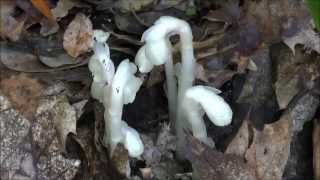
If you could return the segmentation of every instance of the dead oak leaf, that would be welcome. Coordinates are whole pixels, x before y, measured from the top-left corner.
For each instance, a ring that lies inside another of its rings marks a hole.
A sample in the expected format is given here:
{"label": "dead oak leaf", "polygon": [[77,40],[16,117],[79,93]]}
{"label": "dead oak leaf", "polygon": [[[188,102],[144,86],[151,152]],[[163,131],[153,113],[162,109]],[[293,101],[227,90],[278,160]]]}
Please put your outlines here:
{"label": "dead oak leaf", "polygon": [[289,119],[290,119],[288,114],[282,117],[279,121],[270,125],[266,125],[263,131],[261,132],[254,130],[254,138],[253,143],[250,147],[246,153],[246,158],[248,163],[251,167],[256,169],[257,176],[262,180],[281,179],[286,164],[289,157],[290,151],[291,136]]}
{"label": "dead oak leaf", "polygon": [[68,11],[74,7],[76,3],[74,1],[70,0],[59,0],[56,7],[51,10],[51,11],[53,15],[56,19],[64,17],[68,14]]}
{"label": "dead oak leaf", "polygon": [[204,144],[203,144],[189,133],[187,135],[187,142],[186,147],[190,147],[185,149],[185,154],[187,158],[192,164],[194,170],[194,174],[196,175],[198,179],[211,179],[232,180],[244,179],[249,180],[255,180],[256,178],[254,172],[250,167],[245,164],[244,159],[239,156],[231,154],[224,154],[215,150]]}
{"label": "dead oak leaf", "polygon": [[41,95],[42,95],[43,87],[37,80],[30,77],[24,74],[21,74],[16,76],[12,76],[8,79],[4,79],[0,82],[0,86],[3,92],[8,98],[11,103],[12,103],[13,107],[20,111],[25,117],[29,120],[33,119],[36,109],[38,105],[38,101]]}
{"label": "dead oak leaf", "polygon": [[79,55],[84,53],[88,51],[91,47],[93,31],[92,26],[90,19],[83,14],[82,13],[78,13],[71,23],[68,26],[64,34],[63,41],[63,46],[64,48],[70,56],[74,57],[78,57]]}

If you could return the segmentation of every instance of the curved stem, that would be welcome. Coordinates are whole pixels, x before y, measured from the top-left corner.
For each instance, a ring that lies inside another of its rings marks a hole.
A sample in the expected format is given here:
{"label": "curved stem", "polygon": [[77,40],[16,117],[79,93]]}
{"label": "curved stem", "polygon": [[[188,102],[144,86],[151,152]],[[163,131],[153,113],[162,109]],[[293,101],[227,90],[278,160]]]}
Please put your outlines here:
{"label": "curved stem", "polygon": [[128,71],[130,71],[129,67],[130,65],[128,60],[125,60],[120,63],[112,81],[112,83],[109,91],[104,103],[106,108],[104,116],[105,116],[105,130],[106,130],[104,138],[104,143],[110,145],[111,151],[110,149],[111,155],[117,144],[121,142],[123,138],[123,135],[121,130],[122,124],[122,111],[124,103],[123,99],[124,91],[125,86],[128,80],[130,75],[133,75]]}
{"label": "curved stem", "polygon": [[[174,122],[176,117],[177,99],[177,86],[176,79],[174,75],[174,69],[173,65],[172,54],[169,54],[168,60],[166,61],[165,66],[165,72],[167,88],[167,95],[169,110],[169,119],[173,122]],[[169,46],[171,46],[170,42],[168,42]]]}
{"label": "curved stem", "polygon": [[187,26],[182,29],[180,33],[181,47],[180,46],[182,60],[181,61],[181,71],[178,79],[179,85],[178,92],[178,96],[177,113],[176,118],[175,129],[178,139],[177,147],[178,157],[183,157],[182,151],[184,147],[185,143],[184,130],[188,128],[188,122],[185,121],[186,117],[187,118],[184,114],[183,107],[182,109],[183,103],[183,99],[185,95],[186,90],[191,87],[192,87],[195,77],[195,62],[192,41],[192,34],[191,30],[189,26]]}

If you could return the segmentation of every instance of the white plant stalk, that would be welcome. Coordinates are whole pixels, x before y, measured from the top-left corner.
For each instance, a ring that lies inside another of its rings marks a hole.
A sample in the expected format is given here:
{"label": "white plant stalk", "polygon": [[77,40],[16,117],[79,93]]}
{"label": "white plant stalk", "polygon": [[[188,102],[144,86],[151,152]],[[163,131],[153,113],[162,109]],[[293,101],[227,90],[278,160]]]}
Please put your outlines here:
{"label": "white plant stalk", "polygon": [[[181,108],[182,99],[186,90],[192,86],[195,78],[195,60],[193,51],[192,36],[192,32],[188,23],[177,18],[167,16],[163,16],[155,22],[153,26],[143,33],[142,40],[146,43],[136,57],[136,63],[138,66],[140,71],[150,71],[154,65],[158,65],[165,64],[165,68],[168,90],[169,116],[172,122],[174,122],[175,131],[178,138],[178,144],[183,144],[184,134],[183,129],[187,128]],[[178,91],[177,93],[176,81],[174,75],[174,70],[172,61],[171,46],[169,39],[171,35],[179,35],[181,47],[180,46],[182,60],[181,67],[182,71],[178,79]]]}
{"label": "white plant stalk", "polygon": [[187,90],[183,99],[183,103],[182,108],[186,115],[187,119],[191,126],[192,131],[194,136],[200,140],[210,146],[210,142],[208,138],[205,124],[203,118],[205,112],[209,118],[211,122],[218,126],[225,126],[231,123],[232,117],[232,111],[229,105],[225,102],[223,98],[217,95],[220,91],[211,87],[205,86],[193,86]]}
{"label": "white plant stalk", "polygon": [[[164,60],[163,62],[165,66],[165,72],[167,89],[167,93],[169,114],[169,118],[173,123],[175,120],[176,116],[177,96],[177,81],[175,77],[174,67],[173,63],[171,50],[171,45],[169,39],[168,40],[167,38],[165,47],[160,47],[161,49],[165,48],[166,50],[164,50],[166,54],[167,55],[162,58],[165,58],[165,62]],[[139,68],[139,72],[147,73],[151,71],[153,67],[158,62],[155,62],[155,58],[148,58],[146,54],[146,44],[139,49],[139,50],[135,58],[135,62]],[[168,48],[171,51],[167,51]]]}
{"label": "white plant stalk", "polygon": [[109,48],[106,42],[108,38],[109,34],[100,30],[94,30],[93,43],[93,47],[94,55],[90,58],[88,66],[93,76],[93,81],[91,87],[91,93],[92,97],[102,102],[104,90],[106,85],[111,84],[115,70],[114,64],[113,63],[110,58],[110,53]]}
{"label": "white plant stalk", "polygon": [[[124,122],[122,120],[122,110],[124,104],[132,103],[135,98],[136,94],[142,83],[140,79],[134,76],[134,75],[137,70],[136,66],[127,59],[121,62],[118,67],[111,84],[110,88],[104,98],[104,103],[106,108],[104,116],[105,120],[105,128],[104,143],[109,145],[111,154],[112,154],[118,143],[123,143],[127,147],[130,156],[134,157],[138,154],[140,155],[143,150],[143,145],[137,132],[133,129],[127,126],[128,125],[124,126]],[[126,141],[129,139],[136,141],[132,143]]]}
{"label": "white plant stalk", "polygon": [[[154,23],[154,25],[144,32],[141,39],[146,43],[138,52],[135,61],[141,72],[147,72],[151,71],[154,65],[165,65],[165,70],[168,89],[169,116],[171,121],[174,122],[175,132],[177,136],[177,154],[178,158],[183,159],[183,148],[185,148],[185,136],[184,130],[190,127],[192,130],[195,137],[208,144],[209,142],[205,125],[202,117],[204,114],[203,110],[207,113],[212,122],[218,125],[222,125],[222,123],[213,119],[224,113],[228,113],[223,121],[227,124],[231,122],[232,112],[229,106],[224,102],[222,98],[216,95],[218,90],[212,89],[208,87],[198,86],[193,87],[193,83],[195,79],[195,72],[196,64],[193,49],[191,28],[187,22],[173,17],[163,16]],[[172,48],[169,39],[173,35],[179,35],[180,41],[181,63],[175,65],[175,70],[173,67],[172,54],[171,53]],[[178,89],[176,85],[175,73],[177,75],[178,81]],[[212,112],[217,113],[217,115],[212,115]],[[206,106],[210,104],[211,107]]]}
{"label": "white plant stalk", "polygon": [[104,104],[105,110],[104,116],[105,120],[105,125],[104,144],[108,146],[111,156],[118,143],[123,143],[128,152],[130,157],[137,157],[142,154],[144,147],[137,131],[129,126],[121,119],[122,115],[122,109],[124,104],[132,103],[134,101],[136,94],[142,83],[140,79],[134,76],[137,69],[135,65],[127,60],[122,61],[119,66],[116,73],[114,65],[110,58],[109,46],[105,43],[109,36],[109,34],[100,30],[94,30],[93,45],[94,54],[89,61],[89,69],[93,76],[93,81],[91,87],[91,96]]}

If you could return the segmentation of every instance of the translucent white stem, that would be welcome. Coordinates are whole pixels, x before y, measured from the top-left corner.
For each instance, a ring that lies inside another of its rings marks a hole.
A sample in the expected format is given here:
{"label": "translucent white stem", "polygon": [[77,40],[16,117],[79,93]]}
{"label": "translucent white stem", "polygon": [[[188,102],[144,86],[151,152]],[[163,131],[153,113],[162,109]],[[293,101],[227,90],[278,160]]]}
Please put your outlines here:
{"label": "translucent white stem", "polygon": [[[104,114],[105,120],[105,128],[104,143],[109,145],[111,154],[115,149],[118,143],[124,143],[127,138],[126,135],[129,135],[129,139],[133,139],[137,142],[141,142],[140,137],[135,135],[139,133],[131,133],[127,134],[124,130],[129,130],[133,132],[132,128],[123,128],[122,115],[123,105],[131,102],[135,99],[135,95],[142,83],[142,81],[133,75],[137,70],[135,65],[129,62],[129,60],[125,60],[120,63],[116,72],[113,78],[112,83],[108,92],[105,96],[104,103],[106,109]],[[137,152],[130,150],[135,149],[143,149],[143,144],[141,148],[141,144],[142,143],[132,143],[136,145],[140,145],[139,147],[129,147],[128,152]],[[131,144],[131,142],[127,142],[126,144]],[[133,135],[136,137],[131,138]],[[131,155],[135,155],[135,153]]]}
{"label": "translucent white stem", "polygon": [[180,36],[181,44],[181,48],[180,46],[182,60],[181,61],[181,71],[179,76],[178,77],[178,96],[177,113],[176,118],[175,129],[177,136],[178,139],[177,148],[178,157],[183,157],[182,152],[183,149],[185,145],[185,141],[184,130],[188,128],[188,122],[184,120],[187,118],[184,114],[185,113],[182,108],[183,104],[183,100],[185,93],[188,88],[192,87],[195,77],[195,61],[192,42],[192,32],[190,27],[186,22],[186,26],[182,28],[179,34]]}

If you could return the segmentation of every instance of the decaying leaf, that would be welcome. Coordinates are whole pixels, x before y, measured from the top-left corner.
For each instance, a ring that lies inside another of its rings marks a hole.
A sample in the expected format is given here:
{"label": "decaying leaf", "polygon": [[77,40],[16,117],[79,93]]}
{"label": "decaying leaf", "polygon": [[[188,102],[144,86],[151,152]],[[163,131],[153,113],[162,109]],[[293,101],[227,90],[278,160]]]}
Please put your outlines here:
{"label": "decaying leaf", "polygon": [[77,57],[82,54],[88,51],[89,51],[90,48],[92,44],[92,37],[93,33],[92,24],[89,18],[84,15],[85,14],[79,13],[78,13],[71,23],[68,26],[64,34],[63,41],[63,46],[69,55],[73,57]]}
{"label": "decaying leaf", "polygon": [[271,180],[281,179],[284,169],[290,153],[291,134],[290,125],[290,118],[288,114],[286,114],[278,121],[270,125],[265,125],[263,132],[261,132],[254,130],[254,138],[253,143],[250,147],[246,153],[246,158],[248,163],[251,167],[255,167],[256,172],[259,179],[267,180]]}
{"label": "decaying leaf", "polygon": [[41,18],[40,22],[39,22],[41,26],[40,33],[43,36],[47,36],[55,33],[59,30],[59,26],[57,22],[55,21],[51,21],[45,18]]}
{"label": "decaying leaf", "polygon": [[254,128],[253,136],[253,140],[251,145],[246,153],[246,159],[251,167],[254,167],[256,172],[259,179],[266,180],[276,179],[281,179],[282,177],[290,156],[290,150],[293,136],[298,134],[301,130],[303,125],[306,121],[310,121],[314,115],[319,104],[319,100],[317,96],[309,92],[303,94],[290,104],[290,106],[284,113],[279,120],[274,123],[266,125],[263,131],[258,131]]}
{"label": "decaying leaf", "polygon": [[0,2],[0,36],[3,38],[7,38],[11,40],[11,41],[15,41],[19,40],[21,34],[24,29],[24,26],[26,19],[25,15],[21,15],[20,17],[14,17],[15,7],[16,5],[14,1],[10,0],[3,0],[1,1]]}
{"label": "decaying leaf", "polygon": [[56,7],[52,9],[51,8],[52,15],[56,18],[54,19],[58,19],[64,17],[68,14],[68,11],[74,7],[76,7],[78,2],[73,1],[75,0],[59,0]]}
{"label": "decaying leaf", "polygon": [[233,154],[237,155],[241,157],[245,157],[245,154],[250,144],[249,145],[250,132],[249,125],[247,120],[244,120],[238,131],[236,135],[228,146],[225,152],[225,153],[229,154]]}
{"label": "decaying leaf", "polygon": [[131,1],[125,0],[118,0],[120,1],[116,1],[116,3],[114,5],[115,8],[118,9],[123,12],[127,12],[138,11],[150,5],[155,1],[153,0],[129,0]]}
{"label": "decaying leaf", "polygon": [[173,157],[173,153],[172,152],[176,150],[176,137],[172,133],[168,124],[163,124],[158,135],[156,142],[148,135],[143,135],[141,136],[145,149],[141,157],[146,161],[147,167],[150,167],[153,176],[158,179],[173,179],[173,175],[181,171],[180,167]]}
{"label": "decaying leaf", "polygon": [[237,72],[229,70],[209,70],[205,72],[208,80],[208,84],[216,88],[220,88],[224,83],[232,79],[232,78]]}
{"label": "decaying leaf", "polygon": [[[117,174],[122,177],[126,177],[128,178],[130,176],[131,170],[129,163],[129,157],[127,149],[125,148],[123,144],[119,143],[116,147],[112,155],[109,151],[106,156],[113,156],[108,160],[110,160],[112,164],[116,174]],[[98,102],[95,102],[94,107],[95,121],[95,125],[94,142],[96,147],[98,151],[106,153],[105,149],[108,145],[101,143],[101,136],[103,136],[104,132],[104,108],[102,104]],[[97,166],[95,165],[91,164],[93,165],[91,166]],[[109,173],[111,174],[114,173],[114,172]],[[97,172],[92,172],[95,173]]]}
{"label": "decaying leaf", "polygon": [[[1,52],[0,50],[1,57],[0,61],[8,68],[15,71],[26,72],[54,72],[58,70],[68,69],[84,65],[88,62],[88,59],[81,57],[78,58],[82,59],[86,59],[84,60],[77,60],[75,61],[79,63],[74,64],[74,63],[70,64],[70,62],[69,58],[71,58],[71,57],[65,54],[57,54],[56,53],[57,57],[51,57],[43,55],[40,55],[40,59],[43,63],[40,62],[37,56],[28,51],[18,47],[11,47],[4,43],[0,43],[1,45]],[[53,62],[47,62],[50,60],[54,61],[57,59],[55,58],[60,58],[59,56],[65,57],[60,59],[55,63]],[[49,66],[54,67],[58,68],[53,69],[46,66],[43,64],[47,64]],[[64,65],[66,66],[62,66],[60,65]],[[58,67],[56,66],[60,66],[62,67]]]}
{"label": "decaying leaf", "polygon": [[187,136],[187,148],[185,148],[185,152],[186,156],[193,166],[194,171],[193,174],[199,179],[209,179],[233,180],[244,179],[249,180],[253,180],[257,179],[255,176],[254,170],[247,166],[242,158],[236,155],[226,154],[217,151],[202,143],[194,137],[189,133]]}
{"label": "decaying leaf", "polygon": [[[17,176],[21,174],[24,180],[28,175],[30,179],[34,179],[36,174],[33,165],[33,160],[31,150],[24,147],[31,147],[31,143],[27,136],[30,131],[31,123],[25,118],[16,110],[9,108],[0,112],[0,123],[1,127],[0,132],[0,160],[1,168],[0,179],[18,179]],[[30,165],[26,168],[25,164]],[[2,105],[0,101],[0,108]],[[24,173],[18,173],[22,171]]]}
{"label": "decaying leaf", "polygon": [[150,87],[156,84],[164,81],[163,70],[164,70],[163,67],[159,66],[157,66],[153,68],[148,78],[147,83],[147,87]]}
{"label": "decaying leaf", "polygon": [[[320,54],[320,35],[315,32],[313,27],[310,21],[306,21],[310,19],[305,20],[301,20],[297,22],[297,20],[293,19],[289,19],[286,25],[286,31],[283,33],[282,38],[284,42],[292,51],[295,55],[295,47],[297,44],[301,44],[305,46],[305,48],[313,50]],[[297,26],[296,22],[297,23],[299,24]]]}
{"label": "decaying leaf", "polygon": [[74,177],[78,170],[81,162],[77,159],[73,159],[63,156],[63,151],[61,148],[61,144],[59,140],[59,134],[53,118],[51,117],[54,112],[53,107],[55,106],[59,99],[64,98],[60,96],[53,96],[42,99],[37,110],[36,114],[36,118],[32,126],[31,132],[32,136],[33,142],[36,143],[39,151],[46,153],[39,153],[39,160],[36,165],[38,174],[37,176],[41,179],[55,179],[58,175],[62,179],[68,179]]}
{"label": "decaying leaf", "polygon": [[12,106],[9,100],[3,93],[1,89],[0,90],[0,111],[3,111],[12,107]]}
{"label": "decaying leaf", "polygon": [[74,107],[70,105],[66,97],[61,97],[57,98],[56,103],[52,108],[52,120],[54,121],[55,127],[56,127],[59,139],[59,142],[61,146],[61,150],[65,151],[65,144],[68,134],[71,133],[76,134],[76,122],[77,120],[76,111]]}
{"label": "decaying leaf", "polygon": [[125,177],[129,178],[130,176],[131,170],[129,162],[129,157],[127,149],[125,148],[123,144],[118,144],[111,158],[112,165],[113,163],[115,168],[123,177]]}
{"label": "decaying leaf", "polygon": [[8,98],[12,104],[14,108],[15,108],[21,112],[28,120],[32,120],[34,117],[35,112],[38,105],[39,98],[41,97],[44,87],[37,80],[30,77],[25,74],[21,74],[16,76],[11,76],[11,77],[7,79],[3,79],[0,83],[0,87],[3,92]]}
{"label": "decaying leaf", "polygon": [[50,97],[41,100],[41,105],[37,110],[37,114],[41,114],[45,111],[50,114],[50,121],[52,121],[54,127],[55,127],[59,142],[61,152],[65,152],[65,147],[66,139],[69,133],[77,134],[76,133],[76,124],[77,120],[81,115],[83,110],[82,110],[86,102],[86,100],[82,102],[77,103],[74,105],[70,105],[70,104],[65,96],[59,95],[48,96]]}
{"label": "decaying leaf", "polygon": [[49,67],[54,68],[60,67],[66,65],[73,65],[78,63],[78,61],[75,61],[74,58],[73,58],[64,52],[62,53],[57,52],[54,57],[50,56],[39,55],[39,60],[43,63]]}
{"label": "decaying leaf", "polygon": [[271,65],[271,60],[269,56],[269,51],[267,48],[263,48],[256,51],[249,57],[256,65],[260,71],[249,71],[248,75],[247,75],[245,84],[244,85],[241,93],[237,101],[237,102],[242,103],[248,103],[253,104],[257,106],[265,103],[265,101],[269,100],[272,95],[273,91],[272,88]]}
{"label": "decaying leaf", "polygon": [[294,56],[289,49],[283,45],[276,45],[274,48],[273,46],[271,54],[276,73],[275,81],[275,85],[274,85],[277,98],[280,108],[282,109],[286,108],[289,103],[295,95],[299,92],[304,89],[310,89],[314,86],[314,80],[320,77],[319,65],[320,66],[319,58],[304,54],[300,47],[296,50],[296,54]]}
{"label": "decaying leaf", "polygon": [[314,171],[314,178],[315,180],[319,180],[320,178],[320,121],[316,119],[314,121],[313,144],[313,149]]}

